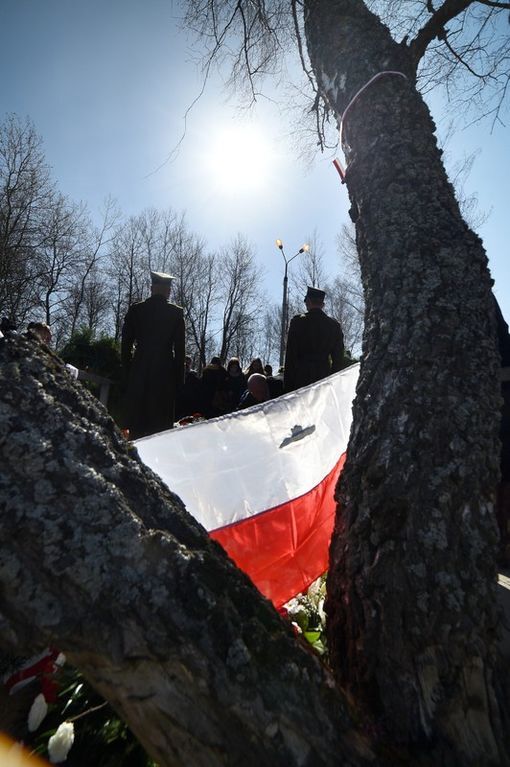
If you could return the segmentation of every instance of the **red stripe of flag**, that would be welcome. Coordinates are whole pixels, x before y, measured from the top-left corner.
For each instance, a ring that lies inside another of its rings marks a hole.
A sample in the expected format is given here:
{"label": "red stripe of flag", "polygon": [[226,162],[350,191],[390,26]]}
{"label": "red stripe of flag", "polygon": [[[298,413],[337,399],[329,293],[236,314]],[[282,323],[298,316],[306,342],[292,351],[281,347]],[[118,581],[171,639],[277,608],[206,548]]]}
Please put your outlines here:
{"label": "red stripe of flag", "polygon": [[336,506],[334,490],[345,461],[345,452],[329,474],[315,487],[303,495],[273,508],[231,525],[213,531],[209,534],[221,544],[240,569],[248,575],[260,591],[278,608],[296,595],[306,590],[310,584],[328,569],[329,544],[334,525]]}

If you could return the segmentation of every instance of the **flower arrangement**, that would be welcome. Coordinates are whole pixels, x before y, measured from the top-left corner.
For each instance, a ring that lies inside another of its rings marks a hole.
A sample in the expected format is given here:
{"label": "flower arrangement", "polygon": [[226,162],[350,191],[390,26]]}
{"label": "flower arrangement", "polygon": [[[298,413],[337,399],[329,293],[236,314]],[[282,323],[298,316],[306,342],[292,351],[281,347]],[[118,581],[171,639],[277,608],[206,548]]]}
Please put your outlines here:
{"label": "flower arrangement", "polygon": [[[24,734],[19,740],[33,754],[48,759],[53,764],[70,764],[74,767],[133,767],[157,767],[109,704],[101,698],[77,670],[66,664],[64,656],[52,650],[48,650],[7,678],[14,683],[7,688],[16,695],[15,686],[24,683],[34,685],[34,696],[28,712]],[[296,633],[304,638],[317,653],[326,658],[325,622],[324,601],[326,593],[326,576],[324,575],[310,585],[307,591],[290,600],[280,611],[290,621]]]}
{"label": "flower arrangement", "polygon": [[325,633],[326,615],[324,609],[324,604],[326,593],[326,573],[309,586],[306,592],[297,596],[284,605],[283,610],[287,615],[298,634],[302,636],[320,656],[327,656],[327,647]]}
{"label": "flower arrangement", "polygon": [[[23,731],[21,725],[18,740],[27,752],[45,759],[52,764],[69,765],[77,767],[156,767],[127,726],[117,715],[106,701],[99,696],[77,670],[66,664],[54,667],[52,682],[52,693],[48,699],[42,688],[42,676],[32,676],[24,690],[35,688],[34,697],[30,706]],[[22,691],[14,690],[13,697]]]}

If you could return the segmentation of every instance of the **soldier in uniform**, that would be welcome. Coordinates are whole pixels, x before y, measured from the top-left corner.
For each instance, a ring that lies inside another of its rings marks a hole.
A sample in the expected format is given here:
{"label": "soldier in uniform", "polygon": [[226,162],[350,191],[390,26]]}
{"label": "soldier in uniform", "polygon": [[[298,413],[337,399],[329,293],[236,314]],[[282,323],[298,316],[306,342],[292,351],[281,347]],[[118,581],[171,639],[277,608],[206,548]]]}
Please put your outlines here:
{"label": "soldier in uniform", "polygon": [[294,316],[290,322],[287,340],[284,374],[284,391],[288,392],[321,379],[341,369],[344,349],[343,333],[340,324],[323,311],[325,292],[316,288],[308,287],[304,300],[308,313]]}
{"label": "soldier in uniform", "polygon": [[163,273],[151,272],[152,289],[150,298],[132,305],[127,312],[122,330],[121,355],[123,378],[126,383],[125,420],[131,440],[172,428],[174,421],[176,393],[183,387],[185,364],[185,328],[182,308],[168,302],[173,276]]}

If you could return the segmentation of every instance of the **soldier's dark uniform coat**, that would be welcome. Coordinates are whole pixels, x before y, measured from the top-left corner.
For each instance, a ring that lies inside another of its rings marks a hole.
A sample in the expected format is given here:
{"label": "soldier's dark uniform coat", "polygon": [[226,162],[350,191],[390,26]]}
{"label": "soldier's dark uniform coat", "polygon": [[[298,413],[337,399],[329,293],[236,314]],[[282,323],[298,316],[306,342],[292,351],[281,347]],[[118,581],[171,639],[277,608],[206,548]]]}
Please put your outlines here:
{"label": "soldier's dark uniform coat", "polygon": [[335,319],[331,318],[318,308],[312,308],[305,314],[294,316],[290,323],[287,341],[284,374],[284,390],[288,392],[321,379],[341,369],[344,347],[343,334],[340,325]]}
{"label": "soldier's dark uniform coat", "polygon": [[182,387],[184,380],[185,334],[182,308],[170,303],[161,295],[153,295],[145,301],[131,305],[126,315],[122,331],[121,353],[123,372],[127,382],[125,405],[125,424],[129,428],[131,438],[135,439],[171,428],[174,420],[176,391]]}

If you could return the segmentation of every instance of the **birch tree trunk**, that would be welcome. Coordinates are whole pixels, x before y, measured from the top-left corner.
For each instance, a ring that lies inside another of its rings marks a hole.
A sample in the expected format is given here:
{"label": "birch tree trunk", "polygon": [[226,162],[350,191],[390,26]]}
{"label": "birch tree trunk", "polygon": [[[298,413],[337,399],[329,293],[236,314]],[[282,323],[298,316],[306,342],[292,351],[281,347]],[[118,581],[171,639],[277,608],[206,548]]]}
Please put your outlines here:
{"label": "birch tree trunk", "polygon": [[503,736],[502,711],[495,684],[497,626],[495,489],[498,477],[499,364],[494,339],[491,280],[482,243],[462,220],[452,187],[445,175],[430,113],[416,89],[414,66],[406,46],[394,43],[387,30],[360,0],[305,0],[305,26],[312,67],[338,121],[351,98],[377,73],[394,69],[407,77],[387,73],[367,88],[350,108],[343,127],[343,147],[348,166],[346,180],[356,232],[366,301],[363,353],[347,462],[337,493],[340,509],[332,542],[328,592],[329,644],[336,673],[405,754],[436,749],[447,764],[509,764]]}
{"label": "birch tree trunk", "polygon": [[49,644],[60,649],[122,716],[160,767],[199,767],[279,765],[362,765],[370,762],[370,751],[353,730],[342,698],[325,666],[295,638],[292,629],[183,507],[182,503],[140,460],[136,451],[125,442],[102,406],[68,374],[59,359],[27,338],[13,336],[0,342],[0,646],[12,652],[29,654]]}

